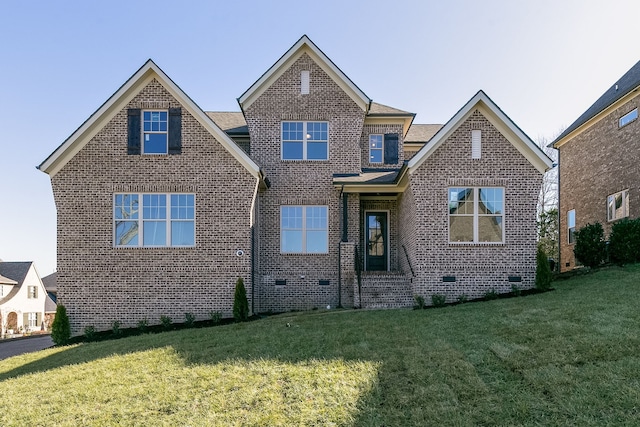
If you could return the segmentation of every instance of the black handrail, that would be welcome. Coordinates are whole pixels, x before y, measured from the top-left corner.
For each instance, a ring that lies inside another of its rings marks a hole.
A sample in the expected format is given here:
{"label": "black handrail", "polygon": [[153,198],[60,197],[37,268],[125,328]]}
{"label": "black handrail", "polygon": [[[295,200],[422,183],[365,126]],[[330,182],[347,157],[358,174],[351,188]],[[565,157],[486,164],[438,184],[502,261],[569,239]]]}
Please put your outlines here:
{"label": "black handrail", "polygon": [[403,244],[402,247],[404,251],[405,256],[407,260],[407,262],[411,271],[412,277],[415,277],[415,274],[411,264],[411,262],[408,256],[408,253],[405,246]]}

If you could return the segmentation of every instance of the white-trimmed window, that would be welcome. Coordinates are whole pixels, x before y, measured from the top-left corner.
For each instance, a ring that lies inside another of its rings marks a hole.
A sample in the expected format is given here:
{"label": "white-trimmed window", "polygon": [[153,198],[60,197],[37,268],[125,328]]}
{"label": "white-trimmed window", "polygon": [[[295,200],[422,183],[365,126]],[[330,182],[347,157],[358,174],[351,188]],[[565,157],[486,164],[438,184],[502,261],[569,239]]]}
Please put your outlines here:
{"label": "white-trimmed window", "polygon": [[449,243],[504,243],[504,189],[500,187],[456,187],[448,189],[449,227]]}
{"label": "white-trimmed window", "polygon": [[574,209],[567,211],[567,228],[568,244],[572,244],[575,243],[576,220],[575,217],[575,209]]}
{"label": "white-trimmed window", "polygon": [[31,299],[36,299],[38,295],[37,288],[37,286],[28,286],[27,291],[28,289],[28,298]]}
{"label": "white-trimmed window", "polygon": [[472,130],[472,135],[471,133],[472,139],[472,159],[480,159],[481,157],[481,139],[482,131],[480,130]]}
{"label": "white-trimmed window", "polygon": [[624,218],[629,216],[629,203],[628,190],[624,190],[622,191],[608,196],[607,201],[607,217],[608,221],[614,221],[619,219]]}
{"label": "white-trimmed window", "polygon": [[281,253],[328,253],[328,206],[281,206]]}
{"label": "white-trimmed window", "polygon": [[38,313],[30,312],[27,317],[28,317],[28,327],[31,328],[36,328],[38,325]]}
{"label": "white-trimmed window", "polygon": [[328,122],[282,122],[281,131],[282,139],[281,154],[283,160],[328,160]]}
{"label": "white-trimmed window", "polygon": [[142,154],[168,154],[168,111],[164,110],[157,111],[153,110],[145,110],[143,113],[143,133]]}
{"label": "white-trimmed window", "polygon": [[195,245],[195,194],[170,194],[162,193],[140,194],[135,193],[131,194],[114,194],[114,246],[119,247],[190,247]]}
{"label": "white-trimmed window", "polygon": [[373,134],[369,136],[369,163],[383,163],[384,159],[384,138],[382,134]]}
{"label": "white-trimmed window", "polygon": [[637,108],[636,108],[619,118],[619,128],[621,128],[634,121],[638,118],[638,112]]}

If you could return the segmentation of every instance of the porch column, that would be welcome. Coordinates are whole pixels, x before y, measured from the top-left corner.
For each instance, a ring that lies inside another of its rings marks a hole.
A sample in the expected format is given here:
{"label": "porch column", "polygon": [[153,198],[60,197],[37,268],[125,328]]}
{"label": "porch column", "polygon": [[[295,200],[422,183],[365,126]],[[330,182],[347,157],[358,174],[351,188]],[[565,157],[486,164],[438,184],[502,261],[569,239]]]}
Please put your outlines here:
{"label": "porch column", "polygon": [[348,240],[348,194],[343,191],[342,195],[343,201],[342,211],[343,215],[343,225],[342,242],[347,242]]}

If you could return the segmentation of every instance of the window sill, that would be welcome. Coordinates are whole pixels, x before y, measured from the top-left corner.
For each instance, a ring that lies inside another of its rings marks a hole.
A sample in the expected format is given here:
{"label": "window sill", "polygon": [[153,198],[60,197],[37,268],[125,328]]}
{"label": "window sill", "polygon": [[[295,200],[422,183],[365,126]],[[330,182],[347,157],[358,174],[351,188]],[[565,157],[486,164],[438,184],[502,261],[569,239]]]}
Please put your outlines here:
{"label": "window sill", "polygon": [[325,256],[329,255],[329,252],[321,253],[293,253],[289,252],[285,253],[286,252],[280,252],[280,255],[287,256]]}
{"label": "window sill", "polygon": [[449,242],[449,246],[452,247],[495,247],[506,246],[506,242]]}
{"label": "window sill", "polygon": [[287,163],[329,163],[331,162],[327,159],[320,160],[300,159],[281,159],[282,162]]}

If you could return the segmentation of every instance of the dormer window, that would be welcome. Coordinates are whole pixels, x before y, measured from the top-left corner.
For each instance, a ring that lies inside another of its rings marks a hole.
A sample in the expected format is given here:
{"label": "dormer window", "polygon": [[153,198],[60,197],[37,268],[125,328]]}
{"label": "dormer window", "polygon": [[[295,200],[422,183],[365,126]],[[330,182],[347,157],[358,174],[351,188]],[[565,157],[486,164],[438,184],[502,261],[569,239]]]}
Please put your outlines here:
{"label": "dormer window", "polygon": [[328,122],[282,122],[282,141],[281,154],[283,160],[328,160]]}

